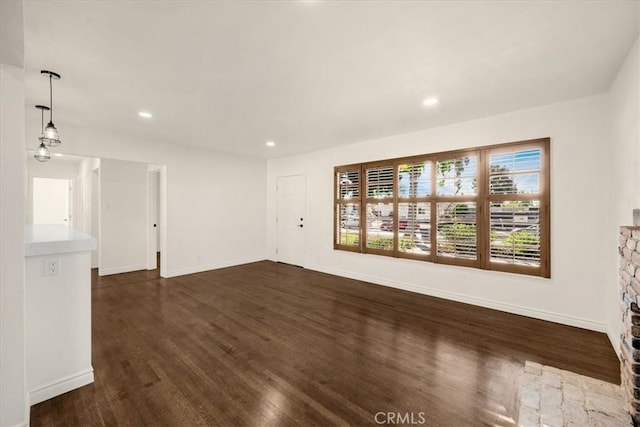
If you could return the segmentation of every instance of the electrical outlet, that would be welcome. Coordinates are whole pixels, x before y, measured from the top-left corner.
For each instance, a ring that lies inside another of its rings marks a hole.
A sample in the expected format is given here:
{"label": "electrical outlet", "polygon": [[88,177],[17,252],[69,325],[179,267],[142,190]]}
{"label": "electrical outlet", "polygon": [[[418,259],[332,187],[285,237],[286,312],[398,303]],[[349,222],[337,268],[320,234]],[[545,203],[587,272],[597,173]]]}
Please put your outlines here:
{"label": "electrical outlet", "polygon": [[60,274],[61,268],[60,258],[46,258],[45,261],[45,275],[47,276]]}

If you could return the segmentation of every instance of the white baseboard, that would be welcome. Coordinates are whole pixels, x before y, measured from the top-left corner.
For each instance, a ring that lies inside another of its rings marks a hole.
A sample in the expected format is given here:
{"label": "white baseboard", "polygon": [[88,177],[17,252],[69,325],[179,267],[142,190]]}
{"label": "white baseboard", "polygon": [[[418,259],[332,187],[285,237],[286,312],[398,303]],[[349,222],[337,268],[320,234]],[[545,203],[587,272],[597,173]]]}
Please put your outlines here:
{"label": "white baseboard", "polygon": [[133,265],[127,266],[107,268],[99,268],[98,272],[99,276],[104,276],[129,272],[143,270],[147,270],[147,263],[143,264]]}
{"label": "white baseboard", "polygon": [[621,358],[620,349],[620,340],[619,336],[616,336],[611,330],[607,329],[607,335],[612,346],[619,360]]}
{"label": "white baseboard", "polygon": [[29,401],[31,405],[34,405],[83,386],[94,382],[93,368],[89,369],[39,387],[29,392]]}
{"label": "white baseboard", "polygon": [[162,277],[168,278],[191,274],[223,268],[241,265],[256,262],[263,261],[266,259],[263,257],[253,257],[249,258],[239,259],[219,263],[209,264],[175,270],[167,272]]}
{"label": "white baseboard", "polygon": [[413,284],[387,280],[382,278],[335,269],[325,267],[317,265],[309,265],[305,267],[311,270],[367,282],[374,284],[405,290],[417,293],[474,305],[510,313],[534,318],[595,331],[600,332],[607,332],[607,328],[605,323],[594,322],[590,320],[542,310],[499,302],[487,299],[475,297]]}
{"label": "white baseboard", "polygon": [[28,427],[30,424],[30,398],[29,391],[27,391],[25,386],[24,401],[24,417],[26,421],[24,425],[24,427]]}

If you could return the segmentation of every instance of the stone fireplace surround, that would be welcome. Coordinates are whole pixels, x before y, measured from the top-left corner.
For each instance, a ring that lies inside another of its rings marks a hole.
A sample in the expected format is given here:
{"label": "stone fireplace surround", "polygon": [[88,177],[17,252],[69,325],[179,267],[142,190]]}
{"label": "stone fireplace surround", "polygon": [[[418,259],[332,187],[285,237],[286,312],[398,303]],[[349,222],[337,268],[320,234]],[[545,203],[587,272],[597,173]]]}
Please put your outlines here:
{"label": "stone fireplace surround", "polygon": [[619,244],[620,266],[620,281],[621,297],[620,302],[622,326],[621,339],[621,385],[626,405],[635,426],[640,426],[640,226],[620,226]]}

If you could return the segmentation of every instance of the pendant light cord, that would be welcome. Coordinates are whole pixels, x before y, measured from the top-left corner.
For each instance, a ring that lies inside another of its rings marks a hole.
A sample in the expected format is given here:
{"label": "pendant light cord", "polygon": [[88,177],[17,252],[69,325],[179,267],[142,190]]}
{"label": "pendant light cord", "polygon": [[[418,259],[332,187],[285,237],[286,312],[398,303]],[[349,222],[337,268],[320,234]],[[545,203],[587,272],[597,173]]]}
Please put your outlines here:
{"label": "pendant light cord", "polygon": [[49,74],[50,78],[50,115],[50,122],[52,122],[52,113],[53,109],[52,100],[52,74]]}

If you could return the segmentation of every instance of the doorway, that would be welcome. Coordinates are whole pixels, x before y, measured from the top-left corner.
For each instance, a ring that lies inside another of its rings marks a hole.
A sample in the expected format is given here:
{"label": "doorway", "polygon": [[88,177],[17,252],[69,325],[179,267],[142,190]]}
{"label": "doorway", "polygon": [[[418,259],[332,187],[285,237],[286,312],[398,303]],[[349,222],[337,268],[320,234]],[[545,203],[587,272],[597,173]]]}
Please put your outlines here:
{"label": "doorway", "polygon": [[276,219],[277,223],[277,243],[276,252],[278,261],[285,263],[303,267],[306,259],[306,243],[305,206],[306,202],[305,175],[292,175],[292,176],[277,177],[277,215]]}
{"label": "doorway", "polygon": [[33,177],[33,224],[58,224],[70,226],[71,218],[71,183],[69,179],[47,178],[43,178]]}

